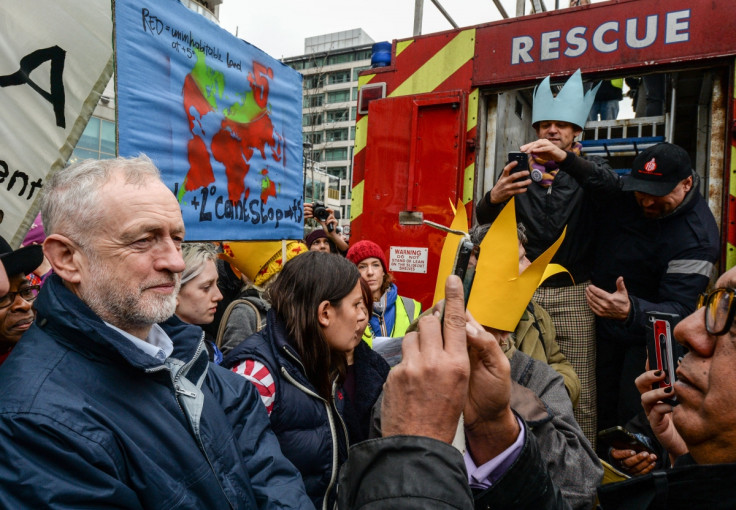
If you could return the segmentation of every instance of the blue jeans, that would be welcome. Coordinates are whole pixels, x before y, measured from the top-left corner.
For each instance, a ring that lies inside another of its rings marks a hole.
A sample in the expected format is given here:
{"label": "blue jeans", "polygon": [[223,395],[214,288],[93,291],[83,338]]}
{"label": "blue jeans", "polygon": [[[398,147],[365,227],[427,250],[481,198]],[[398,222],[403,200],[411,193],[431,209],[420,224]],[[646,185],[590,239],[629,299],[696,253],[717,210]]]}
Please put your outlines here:
{"label": "blue jeans", "polygon": [[600,120],[614,120],[617,118],[619,111],[619,100],[609,100],[607,101],[595,101],[589,114],[588,119],[590,121],[594,121],[598,120],[598,116],[600,113]]}

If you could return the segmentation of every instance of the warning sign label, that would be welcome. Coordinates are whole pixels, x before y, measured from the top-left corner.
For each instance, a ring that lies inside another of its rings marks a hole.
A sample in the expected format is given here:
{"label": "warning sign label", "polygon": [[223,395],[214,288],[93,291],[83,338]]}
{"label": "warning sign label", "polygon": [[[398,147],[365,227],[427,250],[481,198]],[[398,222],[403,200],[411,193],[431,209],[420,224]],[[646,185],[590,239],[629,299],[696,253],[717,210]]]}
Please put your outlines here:
{"label": "warning sign label", "polygon": [[428,248],[414,247],[401,247],[391,246],[390,250],[389,271],[394,272],[420,273],[427,274],[428,252]]}

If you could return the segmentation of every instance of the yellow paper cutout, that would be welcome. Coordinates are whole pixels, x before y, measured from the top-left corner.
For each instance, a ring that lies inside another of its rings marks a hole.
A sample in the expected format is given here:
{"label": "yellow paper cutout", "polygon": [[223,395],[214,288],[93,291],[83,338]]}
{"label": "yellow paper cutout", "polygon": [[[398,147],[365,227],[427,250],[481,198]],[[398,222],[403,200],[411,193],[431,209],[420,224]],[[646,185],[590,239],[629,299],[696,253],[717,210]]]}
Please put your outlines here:
{"label": "yellow paper cutout", "polygon": [[[433,303],[437,303],[439,300],[444,299],[445,283],[446,279],[452,272],[454,261],[461,238],[459,234],[447,233],[441,254],[436,283]],[[468,223],[467,212],[460,199],[450,229],[464,232],[468,232]]]}
{"label": "yellow paper cutout", "polygon": [[548,278],[556,274],[563,273],[563,272],[568,274],[575,285],[573,277],[565,267],[559,264],[551,263],[547,265],[540,281],[540,284]]}
{"label": "yellow paper cutout", "polygon": [[536,259],[523,273],[519,274],[517,224],[513,197],[497,217],[480,245],[480,253],[473,284],[467,307],[477,321],[485,326],[504,331],[514,331],[534,292],[543,278],[566,270],[560,266],[548,268],[549,263],[565,237],[566,228],[558,240]]}
{"label": "yellow paper cutout", "polygon": [[224,252],[218,256],[238,269],[241,273],[247,277],[250,282],[255,282],[259,275],[259,273],[270,260],[276,256],[281,254],[283,249],[282,243],[286,243],[287,261],[296,255],[308,251],[308,248],[301,241],[289,240],[283,241],[246,241],[226,242],[224,248]]}

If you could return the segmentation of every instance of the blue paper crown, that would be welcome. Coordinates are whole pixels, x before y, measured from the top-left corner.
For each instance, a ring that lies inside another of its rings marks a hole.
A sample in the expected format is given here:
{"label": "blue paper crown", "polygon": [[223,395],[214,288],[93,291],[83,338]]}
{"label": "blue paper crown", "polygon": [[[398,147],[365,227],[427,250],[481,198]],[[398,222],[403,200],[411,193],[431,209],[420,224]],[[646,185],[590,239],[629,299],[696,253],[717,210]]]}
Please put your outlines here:
{"label": "blue paper crown", "polygon": [[591,90],[584,94],[583,84],[579,68],[567,81],[555,98],[552,93],[550,85],[550,76],[546,77],[535,89],[533,100],[533,111],[532,126],[541,121],[554,120],[568,122],[577,126],[583,128],[601,83],[596,84]]}

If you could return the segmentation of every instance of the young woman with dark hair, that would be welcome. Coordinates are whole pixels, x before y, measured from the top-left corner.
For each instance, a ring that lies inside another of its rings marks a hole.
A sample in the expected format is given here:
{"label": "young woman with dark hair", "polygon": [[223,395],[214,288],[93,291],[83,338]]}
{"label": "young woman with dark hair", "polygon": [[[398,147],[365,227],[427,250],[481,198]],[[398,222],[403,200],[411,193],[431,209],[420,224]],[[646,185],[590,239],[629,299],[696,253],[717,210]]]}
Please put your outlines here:
{"label": "young woman with dark hair", "polygon": [[[265,329],[248,338],[227,356],[222,365],[244,376],[255,385],[269,414],[272,427],[279,440],[283,453],[301,472],[308,493],[317,508],[332,508],[335,498],[335,488],[339,467],[346,458],[349,443],[364,439],[363,429],[367,430],[370,413],[363,410],[374,404],[385,377],[369,394],[373,401],[347,404],[343,387],[347,371],[347,354],[359,346],[366,319],[366,309],[357,268],[344,258],[322,252],[307,252],[287,262],[268,292],[271,304]],[[354,359],[356,374],[364,368],[374,372],[378,355],[369,350],[369,355],[358,354]]]}

